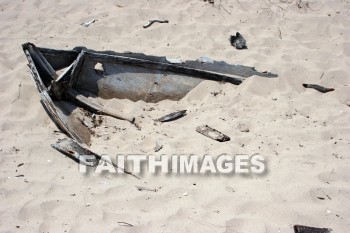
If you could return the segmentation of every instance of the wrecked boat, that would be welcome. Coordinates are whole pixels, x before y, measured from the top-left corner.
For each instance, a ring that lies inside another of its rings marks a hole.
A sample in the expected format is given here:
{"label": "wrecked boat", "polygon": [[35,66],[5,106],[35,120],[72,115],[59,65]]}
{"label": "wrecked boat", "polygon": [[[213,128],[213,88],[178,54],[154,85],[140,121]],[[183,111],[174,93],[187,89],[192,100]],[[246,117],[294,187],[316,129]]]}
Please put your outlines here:
{"label": "wrecked boat", "polygon": [[80,47],[69,51],[40,48],[31,43],[22,44],[31,72],[31,76],[35,83],[41,98],[41,102],[47,113],[60,130],[67,135],[68,139],[58,141],[53,147],[73,159],[90,166],[95,166],[101,157],[89,150],[91,135],[90,129],[91,125],[82,119],[91,118],[96,114],[105,115],[127,121],[137,126],[134,117],[126,115],[116,109],[109,108],[96,99],[110,100],[114,98],[155,103],[165,99],[177,101],[182,98],[202,81],[207,80],[230,83],[238,85],[251,76],[255,75],[267,78],[277,77],[277,75],[267,72],[258,72],[254,68],[240,65],[231,65],[224,62],[218,62],[208,59],[193,61],[179,62],[175,59],[168,59],[164,57],[149,56],[137,53],[118,53],[109,51],[99,52]]}

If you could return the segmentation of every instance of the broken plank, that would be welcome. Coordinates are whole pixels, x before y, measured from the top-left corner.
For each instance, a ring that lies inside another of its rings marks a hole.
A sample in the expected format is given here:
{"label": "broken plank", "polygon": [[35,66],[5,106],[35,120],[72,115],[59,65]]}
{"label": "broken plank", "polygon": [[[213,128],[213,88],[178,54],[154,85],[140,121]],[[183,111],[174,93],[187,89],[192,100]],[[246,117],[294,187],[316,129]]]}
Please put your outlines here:
{"label": "broken plank", "polygon": [[104,106],[97,101],[92,98],[90,98],[86,97],[73,89],[68,89],[67,92],[68,97],[78,104],[97,114],[105,115],[117,118],[117,119],[126,120],[132,123],[136,122],[135,121],[135,118],[130,116],[123,115],[123,113],[114,110],[114,109]]}

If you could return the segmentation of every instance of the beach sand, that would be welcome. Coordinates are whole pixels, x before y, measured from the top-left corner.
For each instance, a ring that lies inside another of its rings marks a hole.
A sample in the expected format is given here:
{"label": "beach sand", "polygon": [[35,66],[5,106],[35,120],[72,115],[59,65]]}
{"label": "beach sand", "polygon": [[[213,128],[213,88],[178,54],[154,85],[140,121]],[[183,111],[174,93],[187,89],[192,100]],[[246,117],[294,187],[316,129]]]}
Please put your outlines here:
{"label": "beach sand", "polygon": [[[274,1],[278,6],[262,1],[215,1],[215,5],[201,1],[154,1],[70,1],[66,0],[50,1],[37,0],[19,1],[1,0],[0,5],[0,69],[1,73],[0,98],[0,232],[233,232],[237,233],[292,232],[295,224],[332,228],[334,232],[344,233],[350,230],[350,124],[350,29],[350,2],[338,0],[303,1],[300,9],[294,1],[289,5]],[[128,51],[191,60],[204,56],[234,64],[252,66],[261,71],[270,71],[278,74],[279,78],[269,79],[253,76],[238,86],[207,81],[201,83],[180,101],[162,101],[156,104],[141,102],[121,101],[120,109],[142,118],[140,131],[126,122],[104,117],[103,124],[96,129],[102,136],[93,138],[92,149],[101,154],[192,154],[217,156],[221,154],[262,154],[266,160],[267,171],[262,175],[202,175],[198,174],[168,175],[143,174],[141,181],[127,175],[99,174],[80,174],[76,163],[53,149],[50,144],[63,137],[45,112],[29,72],[21,44],[29,41],[40,47],[67,49],[82,46],[96,50]],[[224,143],[214,141],[197,133],[194,127],[207,124],[231,137],[231,141]],[[155,124],[153,120],[173,111],[187,109],[187,116],[171,123]],[[238,31],[247,39],[248,50],[237,50],[227,40]],[[313,83],[335,88],[335,91],[323,94],[312,89],[304,89],[302,83]],[[150,19],[169,19],[169,24],[154,24],[145,30],[142,26]],[[140,191],[134,186],[144,186],[158,192]],[[157,142],[164,146],[161,151],[154,153],[153,149]],[[79,25],[92,19],[98,20],[89,27]]]}

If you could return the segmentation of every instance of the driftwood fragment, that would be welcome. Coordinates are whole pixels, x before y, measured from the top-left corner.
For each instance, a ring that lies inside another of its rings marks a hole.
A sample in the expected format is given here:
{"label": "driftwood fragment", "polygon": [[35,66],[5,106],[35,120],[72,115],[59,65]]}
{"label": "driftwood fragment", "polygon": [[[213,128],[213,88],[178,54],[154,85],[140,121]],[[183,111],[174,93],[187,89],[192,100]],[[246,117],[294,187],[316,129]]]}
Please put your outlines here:
{"label": "driftwood fragment", "polygon": [[97,114],[105,115],[117,118],[117,119],[126,120],[133,124],[135,124],[135,119],[134,117],[126,116],[119,112],[118,112],[111,108],[106,107],[99,103],[95,100],[92,98],[88,98],[82,95],[73,89],[69,89],[67,92],[68,97],[81,106]]}
{"label": "driftwood fragment", "polygon": [[93,167],[98,165],[98,156],[94,153],[89,150],[84,148],[75,141],[69,138],[63,138],[65,139],[58,140],[56,144],[52,144],[52,147],[79,163],[84,165]]}
{"label": "driftwood fragment", "polygon": [[300,225],[295,225],[294,228],[294,232],[297,233],[329,233],[333,230],[332,229],[326,228],[321,228],[311,227]]}
{"label": "driftwood fragment", "polygon": [[158,23],[169,23],[169,21],[167,20],[160,20],[157,19],[153,20],[149,20],[149,22],[143,26],[143,28],[147,28],[151,26],[152,24],[157,22]]}
{"label": "driftwood fragment", "polygon": [[187,110],[180,110],[182,111],[174,112],[172,113],[162,117],[157,120],[160,122],[167,122],[175,120],[180,118],[184,116],[185,115]]}
{"label": "driftwood fragment", "polygon": [[228,136],[222,133],[217,130],[212,128],[207,125],[203,125],[196,128],[196,131],[214,140],[221,142],[229,141],[231,139]]}
{"label": "driftwood fragment", "polygon": [[315,84],[304,84],[302,85],[306,88],[311,88],[316,90],[322,93],[325,93],[330,92],[336,90],[333,88],[329,88],[325,87]]}
{"label": "driftwood fragment", "polygon": [[121,167],[114,163],[106,160],[103,160],[103,157],[93,152],[86,146],[82,144],[80,144],[74,140],[70,138],[63,138],[65,139],[58,140],[56,144],[52,144],[51,146],[60,152],[66,155],[70,158],[84,165],[93,167],[98,165],[99,161],[103,161],[110,164],[117,169],[121,170],[125,173],[129,175],[133,176],[138,179],[140,179],[139,177]]}

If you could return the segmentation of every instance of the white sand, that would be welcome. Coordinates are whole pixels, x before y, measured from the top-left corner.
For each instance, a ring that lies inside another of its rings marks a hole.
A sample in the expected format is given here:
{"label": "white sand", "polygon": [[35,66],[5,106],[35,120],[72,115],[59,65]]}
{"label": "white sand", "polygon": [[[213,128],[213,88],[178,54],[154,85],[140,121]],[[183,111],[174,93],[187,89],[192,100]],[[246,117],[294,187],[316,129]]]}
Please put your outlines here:
{"label": "white sand", "polygon": [[[0,3],[1,12],[0,75],[0,150],[0,232],[240,232],[244,233],[277,232],[293,232],[293,224],[300,224],[330,228],[339,233],[350,231],[350,172],[349,168],[350,118],[350,58],[350,17],[350,3],[340,0],[310,1],[307,13],[293,4],[283,13],[278,7],[271,7],[275,14],[269,14],[263,1],[221,1],[221,7],[200,1],[81,1],[60,0],[56,1],[15,1],[5,0]],[[268,161],[268,173],[263,176],[205,176],[201,175],[165,176],[145,175],[141,181],[128,176],[84,176],[78,172],[76,164],[49,146],[62,136],[44,111],[26,65],[27,61],[21,49],[21,44],[28,41],[42,47],[69,49],[79,45],[98,50],[130,51],[186,59],[194,59],[205,56],[235,64],[253,66],[262,71],[267,70],[280,74],[277,79],[250,78],[239,86],[205,81],[179,102],[164,101],[154,105],[141,102],[125,104],[123,110],[144,116],[141,131],[132,128],[128,123],[106,118],[103,124],[127,129],[111,135],[107,141],[105,137],[94,138],[92,148],[99,153],[140,153],[152,151],[157,141],[165,147],[157,154],[187,153],[218,155],[222,153],[239,154],[261,153]],[[208,124],[230,136],[232,140],[226,144],[213,141],[195,132],[195,125]],[[163,126],[153,124],[152,120],[172,111],[182,109],[189,110],[186,117]],[[229,45],[228,38],[238,30],[248,42],[248,50],[239,51]],[[311,89],[304,89],[301,83],[315,83],[335,88],[334,92],[323,94]],[[155,24],[146,30],[141,27],[151,18],[167,18],[170,24]],[[160,189],[158,192],[138,191],[134,185]],[[79,24],[92,19],[98,20],[87,29]],[[129,222],[133,227],[121,226],[118,222]],[[242,124],[250,132],[240,132]],[[17,98],[20,84],[20,99],[10,103]],[[155,111],[142,111],[153,106]],[[211,92],[223,92],[215,97]]]}

